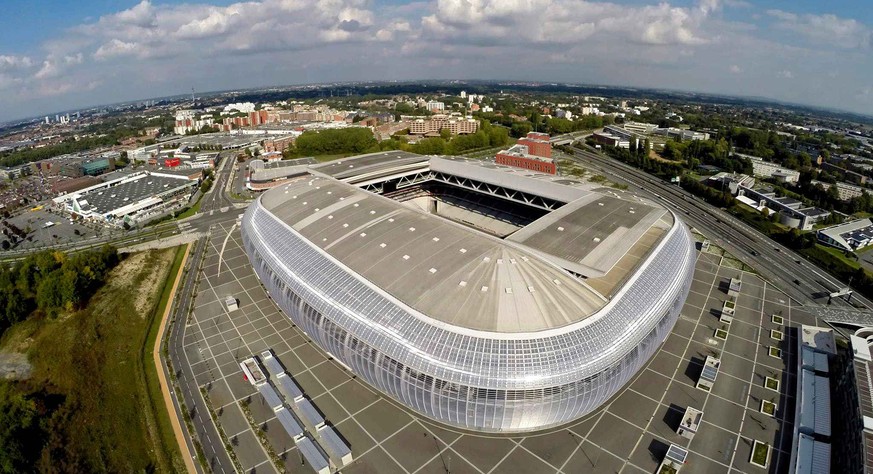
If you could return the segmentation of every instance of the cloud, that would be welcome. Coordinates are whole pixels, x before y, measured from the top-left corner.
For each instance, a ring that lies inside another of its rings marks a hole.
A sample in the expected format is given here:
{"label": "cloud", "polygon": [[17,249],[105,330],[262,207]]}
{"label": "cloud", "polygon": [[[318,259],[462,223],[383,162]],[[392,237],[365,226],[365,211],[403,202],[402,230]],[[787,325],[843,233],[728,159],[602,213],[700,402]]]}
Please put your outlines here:
{"label": "cloud", "polygon": [[482,45],[503,43],[553,45],[570,45],[595,37],[649,45],[699,45],[711,41],[700,26],[706,19],[721,8],[718,0],[703,0],[693,7],[676,7],[665,2],[647,6],[634,6],[583,0],[533,0],[525,2],[508,2],[500,0],[437,0],[435,12],[422,18],[422,27],[425,37]]}
{"label": "cloud", "polygon": [[103,44],[94,52],[93,57],[98,60],[104,60],[115,57],[135,54],[138,50],[138,44],[134,42],[125,42],[118,39],[113,39],[108,42]]}
{"label": "cloud", "polygon": [[766,11],[768,15],[774,19],[776,28],[793,33],[811,42],[830,45],[848,49],[856,48],[869,49],[873,40],[873,30],[854,19],[845,19],[832,14],[824,14],[820,15],[808,14],[800,15],[780,10],[773,9]]}
{"label": "cloud", "polygon": [[[781,10],[730,12],[751,7],[745,0],[651,0],[631,2],[616,0],[422,0],[404,4],[366,0],[240,0],[211,5],[214,0],[178,2],[146,1],[60,31],[32,48],[0,53],[0,116],[40,107],[55,108],[176,94],[191,89],[214,90],[305,82],[387,79],[460,78],[602,83],[640,87],[666,87],[761,96],[861,109],[860,102],[844,91],[864,91],[873,72],[869,54],[870,28],[857,21],[830,15],[810,15]],[[841,71],[839,77],[827,78],[828,71]]]}
{"label": "cloud", "polygon": [[0,55],[0,71],[8,71],[29,68],[34,64],[30,57],[25,56],[5,55]]}
{"label": "cloud", "polygon": [[33,76],[37,79],[44,79],[56,77],[62,74],[69,68],[83,63],[84,59],[84,55],[80,52],[59,57],[57,57],[50,55],[43,61],[42,66]]}

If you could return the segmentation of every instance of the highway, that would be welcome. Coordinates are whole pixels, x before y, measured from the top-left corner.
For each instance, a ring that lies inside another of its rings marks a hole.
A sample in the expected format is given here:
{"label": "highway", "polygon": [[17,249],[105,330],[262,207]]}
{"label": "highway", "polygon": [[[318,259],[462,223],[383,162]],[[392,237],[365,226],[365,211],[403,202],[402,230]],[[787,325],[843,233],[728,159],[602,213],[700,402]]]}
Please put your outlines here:
{"label": "highway", "polygon": [[[630,190],[660,202],[676,212],[684,221],[700,230],[714,243],[724,248],[749,266],[754,268],[801,304],[826,304],[829,293],[845,287],[845,283],[839,281],[792,250],[774,241],[728,213],[706,203],[675,185],[667,183],[643,171],[587,149],[575,147],[574,158],[588,167],[592,164],[597,165],[602,172],[613,177],[613,181],[628,184]],[[858,294],[854,294],[851,299],[854,306],[864,309],[873,308],[873,304]],[[852,306],[841,298],[833,298],[832,306]]]}

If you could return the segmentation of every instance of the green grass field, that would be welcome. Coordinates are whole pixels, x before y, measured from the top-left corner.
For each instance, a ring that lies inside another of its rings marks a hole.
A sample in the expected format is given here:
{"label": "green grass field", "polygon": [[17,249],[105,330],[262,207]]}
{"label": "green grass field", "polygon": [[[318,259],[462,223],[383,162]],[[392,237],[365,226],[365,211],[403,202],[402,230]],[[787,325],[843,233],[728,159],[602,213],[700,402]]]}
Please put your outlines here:
{"label": "green grass field", "polygon": [[172,286],[167,276],[178,271],[183,253],[180,248],[145,252],[128,256],[110,275],[107,284],[98,291],[83,310],[53,318],[33,318],[11,327],[0,342],[0,350],[26,353],[33,367],[32,378],[14,385],[16,389],[44,402],[48,409],[43,420],[46,438],[37,470],[54,470],[84,472],[168,472],[185,471],[161,395],[151,354],[162,312]]}
{"label": "green grass field", "polygon": [[203,196],[200,196],[195,204],[191,206],[177,216],[176,219],[182,219],[193,216],[198,213],[201,207]]}

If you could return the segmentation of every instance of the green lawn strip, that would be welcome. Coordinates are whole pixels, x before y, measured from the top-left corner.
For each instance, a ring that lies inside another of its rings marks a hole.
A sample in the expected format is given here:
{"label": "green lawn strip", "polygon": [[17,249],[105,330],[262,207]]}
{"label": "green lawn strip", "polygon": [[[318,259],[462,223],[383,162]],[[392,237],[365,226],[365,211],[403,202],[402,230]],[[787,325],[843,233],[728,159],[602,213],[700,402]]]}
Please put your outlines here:
{"label": "green lawn strip", "polygon": [[177,216],[176,219],[182,219],[193,216],[199,212],[203,198],[202,194],[193,206],[191,206]]}
{"label": "green lawn strip", "polygon": [[178,247],[156,307],[152,313],[148,332],[141,347],[140,356],[140,363],[143,369],[143,377],[141,381],[145,386],[152,417],[157,427],[158,435],[155,444],[163,450],[163,455],[168,460],[175,470],[185,470],[184,465],[167,409],[164,403],[157,371],[152,358],[152,350],[159,334],[161,319],[172,296],[172,292],[179,269],[184,258],[186,246]]}

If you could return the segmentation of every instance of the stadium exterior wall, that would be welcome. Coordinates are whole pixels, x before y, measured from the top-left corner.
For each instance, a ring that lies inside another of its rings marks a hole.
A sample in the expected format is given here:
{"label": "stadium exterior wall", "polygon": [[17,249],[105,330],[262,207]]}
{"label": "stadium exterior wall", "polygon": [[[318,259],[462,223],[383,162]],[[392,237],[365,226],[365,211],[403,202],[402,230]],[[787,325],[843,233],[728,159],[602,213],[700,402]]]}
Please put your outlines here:
{"label": "stadium exterior wall", "polygon": [[442,423],[466,429],[489,432],[529,432],[568,423],[596,409],[624,386],[651,356],[673,328],[686,297],[693,277],[694,257],[693,241],[686,227],[674,216],[675,224],[616,296],[598,313],[568,326],[531,333],[492,333],[451,326],[421,315],[361,278],[263,208],[259,199],[246,211],[242,225],[243,245],[262,283],[285,313],[324,349],[377,389],[417,412]]}

